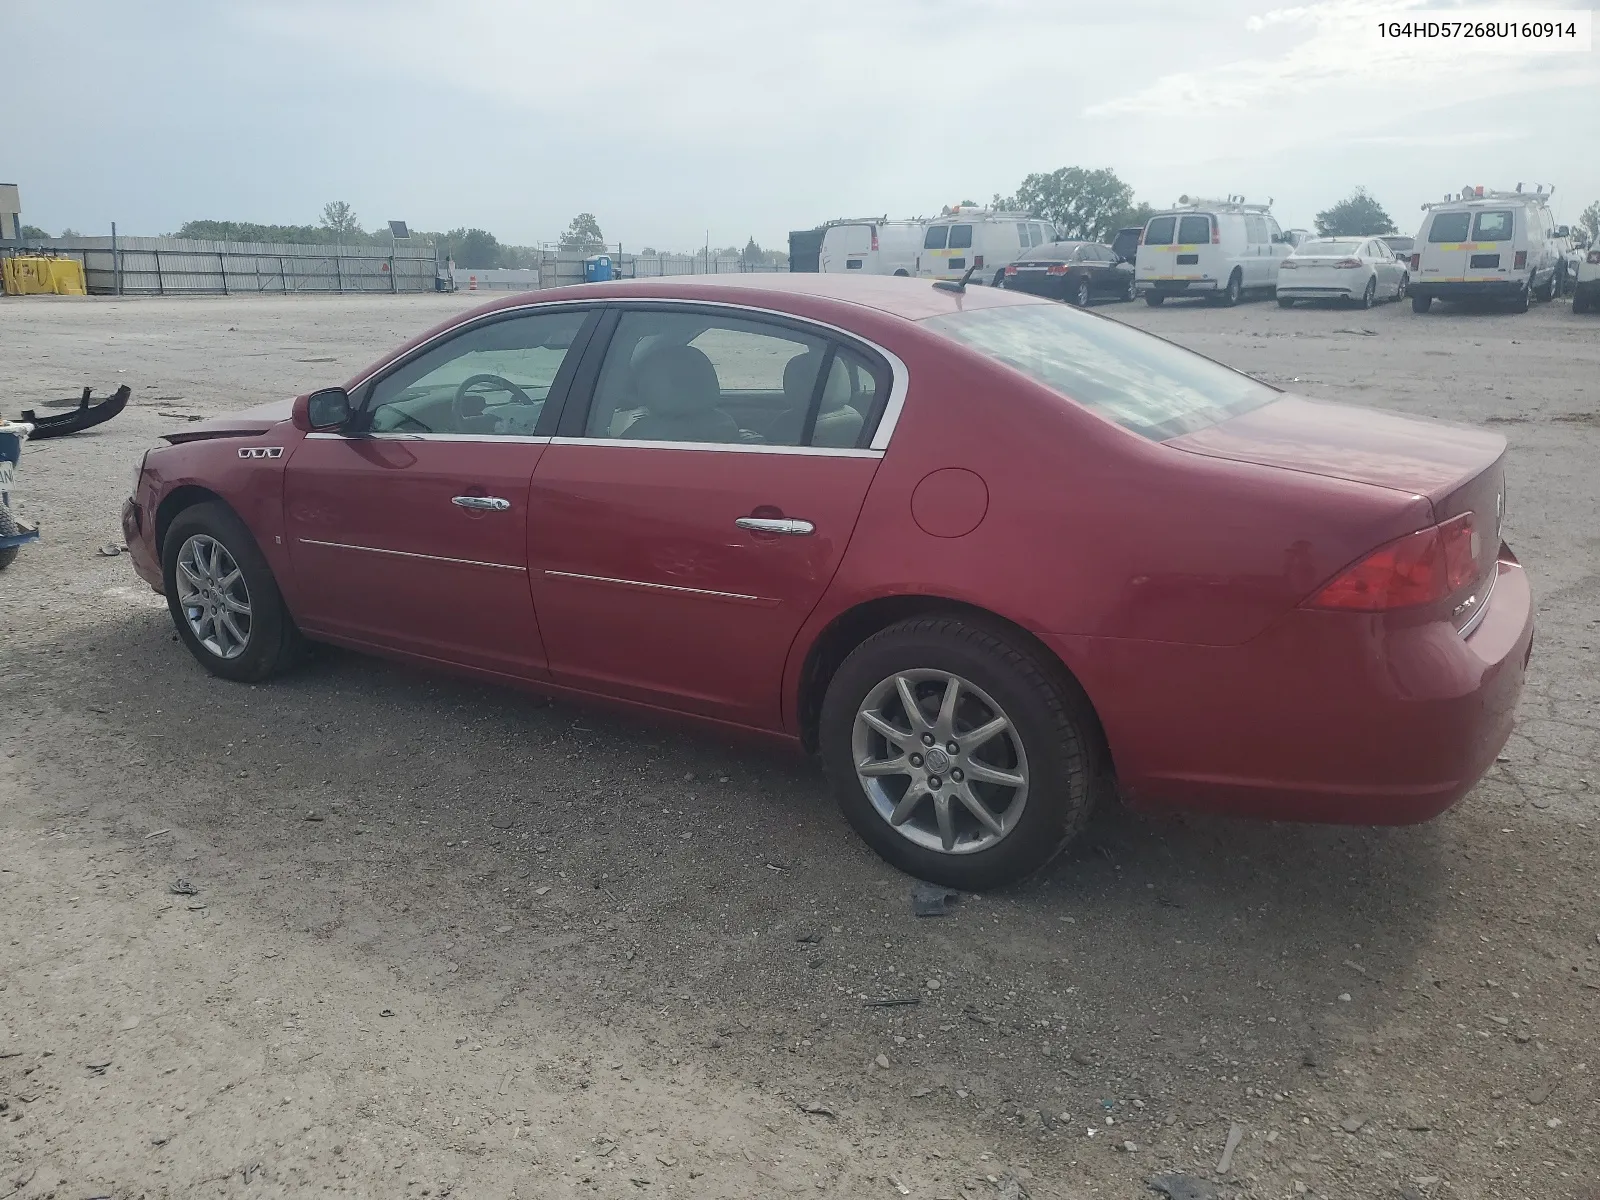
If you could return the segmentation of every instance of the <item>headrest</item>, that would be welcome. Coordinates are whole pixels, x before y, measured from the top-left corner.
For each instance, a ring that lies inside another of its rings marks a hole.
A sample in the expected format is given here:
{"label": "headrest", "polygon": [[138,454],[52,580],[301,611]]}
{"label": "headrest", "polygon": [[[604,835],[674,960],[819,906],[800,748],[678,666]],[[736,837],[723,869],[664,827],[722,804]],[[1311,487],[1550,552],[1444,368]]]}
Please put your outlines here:
{"label": "headrest", "polygon": [[846,365],[840,357],[835,356],[824,387],[819,410],[824,413],[835,411],[848,405],[852,397],[852,389]]}
{"label": "headrest", "polygon": [[660,348],[636,367],[638,397],[652,414],[675,417],[704,412],[717,406],[721,399],[720,385],[713,364],[701,350],[685,345],[674,345]]}
{"label": "headrest", "polygon": [[803,406],[809,403],[820,362],[821,354],[815,350],[805,350],[791,358],[785,366],[782,379],[782,386],[785,396],[791,405]]}

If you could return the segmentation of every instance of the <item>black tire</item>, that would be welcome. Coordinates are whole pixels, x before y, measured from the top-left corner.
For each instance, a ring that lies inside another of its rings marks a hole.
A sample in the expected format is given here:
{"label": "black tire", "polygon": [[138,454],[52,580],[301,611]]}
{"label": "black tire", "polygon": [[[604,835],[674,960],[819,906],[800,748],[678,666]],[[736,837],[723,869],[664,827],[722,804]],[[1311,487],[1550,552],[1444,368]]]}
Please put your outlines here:
{"label": "black tire", "polygon": [[1543,302],[1549,302],[1554,300],[1556,296],[1558,280],[1555,271],[1552,271],[1550,279],[1546,285],[1538,290],[1537,299]]}
{"label": "black tire", "polygon": [[1358,302],[1361,308],[1365,310],[1372,308],[1376,295],[1376,277],[1370,278],[1361,298]]}
{"label": "black tire", "polygon": [[1396,302],[1406,297],[1409,289],[1409,274],[1403,272],[1395,298]]}
{"label": "black tire", "polygon": [[[206,502],[183,510],[171,523],[162,548],[163,582],[169,610],[180,638],[198,662],[214,675],[239,682],[259,682],[286,669],[299,657],[303,644],[269,567],[245,524],[221,502]],[[176,579],[179,554],[186,541],[196,535],[204,535],[221,544],[241,571],[251,610],[250,624],[244,648],[236,657],[224,657],[207,648],[196,635],[179,601]]]}
{"label": "black tire", "polygon": [[1419,294],[1412,294],[1412,308],[1413,312],[1418,314],[1427,313],[1431,306],[1432,298],[1428,296]]}
{"label": "black tire", "polygon": [[1159,307],[1164,303],[1165,295],[1155,291],[1148,291],[1145,296],[1145,300],[1148,306],[1153,307]]}
{"label": "black tire", "polygon": [[1591,300],[1587,292],[1581,293],[1575,292],[1573,296],[1572,305],[1572,311],[1576,314],[1583,314],[1589,312],[1591,305]]}
{"label": "black tire", "polygon": [[[0,505],[0,537],[9,537],[17,535],[20,531],[20,525],[8,508]],[[20,546],[13,546],[0,549],[0,570],[7,568],[15,561],[20,552]]]}
{"label": "black tire", "polygon": [[1000,288],[1004,286],[1005,278],[1005,272],[1003,267],[995,273],[992,282],[992,286],[996,288]]}
{"label": "black tire", "polygon": [[1081,308],[1086,308],[1090,306],[1091,298],[1091,291],[1088,277],[1081,277],[1078,282],[1072,298],[1072,303]]}
{"label": "black tire", "polygon": [[[1012,635],[966,617],[936,615],[909,619],[874,634],[851,653],[832,678],[822,708],[819,735],[822,761],[845,817],[865,841],[888,862],[912,876],[962,890],[977,891],[1011,884],[1041,870],[1082,830],[1089,816],[1101,760],[1088,701],[1056,663],[1044,661]],[[1005,713],[1027,757],[1029,785],[1025,803],[1015,825],[990,848],[961,853],[946,852],[915,843],[892,826],[872,804],[856,773],[853,740],[858,711],[873,689],[897,673],[930,669],[960,676],[988,694]]]}
{"label": "black tire", "polygon": [[1136,290],[1135,275],[1130,271],[1127,278],[1125,288],[1120,300],[1127,302],[1131,302],[1135,300],[1137,294]]}
{"label": "black tire", "polygon": [[1533,288],[1531,275],[1528,281],[1510,302],[1510,312],[1523,313],[1529,311]]}
{"label": "black tire", "polygon": [[1286,297],[1277,297],[1278,306],[1282,309],[1291,309],[1294,305],[1295,299]]}

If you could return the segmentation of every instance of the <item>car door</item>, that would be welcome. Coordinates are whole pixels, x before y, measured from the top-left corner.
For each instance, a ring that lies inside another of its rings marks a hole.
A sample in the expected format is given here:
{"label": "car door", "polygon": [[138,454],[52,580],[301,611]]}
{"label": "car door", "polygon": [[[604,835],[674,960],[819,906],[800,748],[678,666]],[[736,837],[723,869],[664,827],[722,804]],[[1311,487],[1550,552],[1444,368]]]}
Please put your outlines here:
{"label": "car door", "polygon": [[285,470],[285,528],[300,594],[296,613],[306,633],[409,653],[517,677],[543,677],[547,662],[533,607],[526,560],[529,485],[536,467],[559,411],[546,405],[563,394],[596,311],[567,307],[496,314],[428,344],[357,391],[355,416],[343,432],[309,434],[295,450]]}
{"label": "car door", "polygon": [[888,395],[889,367],[873,351],[837,343],[827,331],[737,308],[637,304],[624,306],[597,338],[583,371],[597,379],[588,398],[575,391],[556,438],[534,472],[529,533],[531,579],[554,681],[582,690],[765,729],[780,728],[780,676],[793,639],[836,571],[882,453],[869,447],[873,427]]}
{"label": "car door", "polygon": [[1115,267],[1115,257],[1110,248],[1102,244],[1092,244],[1088,247],[1091,257],[1090,268],[1092,272],[1092,287],[1094,294],[1101,297],[1119,295],[1123,286]]}

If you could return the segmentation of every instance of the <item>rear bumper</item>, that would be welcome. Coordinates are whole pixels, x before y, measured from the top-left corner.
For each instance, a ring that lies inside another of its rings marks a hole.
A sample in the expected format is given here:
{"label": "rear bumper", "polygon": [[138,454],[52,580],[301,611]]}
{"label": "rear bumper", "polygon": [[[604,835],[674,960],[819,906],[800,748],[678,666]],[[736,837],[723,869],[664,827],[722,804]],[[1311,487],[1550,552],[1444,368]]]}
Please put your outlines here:
{"label": "rear bumper", "polygon": [[1051,276],[1047,274],[1026,275],[1020,274],[1004,277],[1002,285],[1005,289],[1019,291],[1027,294],[1058,298],[1063,295],[1067,287],[1064,276]]}
{"label": "rear bumper", "polygon": [[1454,281],[1431,281],[1412,277],[1409,289],[1410,295],[1443,300],[1488,299],[1508,299],[1520,296],[1525,287],[1531,287],[1531,281],[1525,277],[1509,279]]}
{"label": "rear bumper", "polygon": [[1357,295],[1366,287],[1363,279],[1360,289],[1348,286],[1288,285],[1279,282],[1276,288],[1276,297],[1281,298],[1312,300],[1317,299],[1349,299]]}
{"label": "rear bumper", "polygon": [[1135,288],[1137,293],[1154,292],[1166,294],[1181,294],[1206,291],[1215,291],[1218,287],[1217,280],[1187,279],[1135,278]]}
{"label": "rear bumper", "polygon": [[1269,819],[1356,824],[1408,824],[1432,819],[1464,796],[1486,772],[1510,735],[1534,633],[1532,597],[1524,571],[1505,550],[1484,616],[1466,638],[1444,621],[1394,628],[1380,618],[1297,609],[1260,636],[1238,647],[1210,647],[1105,639],[1057,639],[1057,648],[1078,673],[1102,719],[1121,786],[1134,807],[1192,809]]}
{"label": "rear bumper", "polygon": [[159,557],[154,549],[153,514],[146,514],[134,497],[124,500],[121,513],[122,533],[136,574],[159,594],[165,594]]}

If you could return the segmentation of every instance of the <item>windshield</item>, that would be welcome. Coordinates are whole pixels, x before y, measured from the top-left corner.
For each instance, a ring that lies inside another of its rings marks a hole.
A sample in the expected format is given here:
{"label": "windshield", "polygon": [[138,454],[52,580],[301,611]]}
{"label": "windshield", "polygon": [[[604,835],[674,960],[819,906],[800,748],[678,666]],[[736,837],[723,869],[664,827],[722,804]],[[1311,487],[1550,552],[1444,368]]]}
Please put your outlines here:
{"label": "windshield", "polygon": [[1028,375],[1079,404],[1146,438],[1160,441],[1208,427],[1274,401],[1278,391],[1201,356],[1146,333],[1060,305],[1040,304],[987,308],[928,319],[924,324],[988,357]]}
{"label": "windshield", "polygon": [[1427,240],[1434,244],[1463,242],[1467,240],[1471,221],[1471,212],[1443,212],[1434,214]]}

